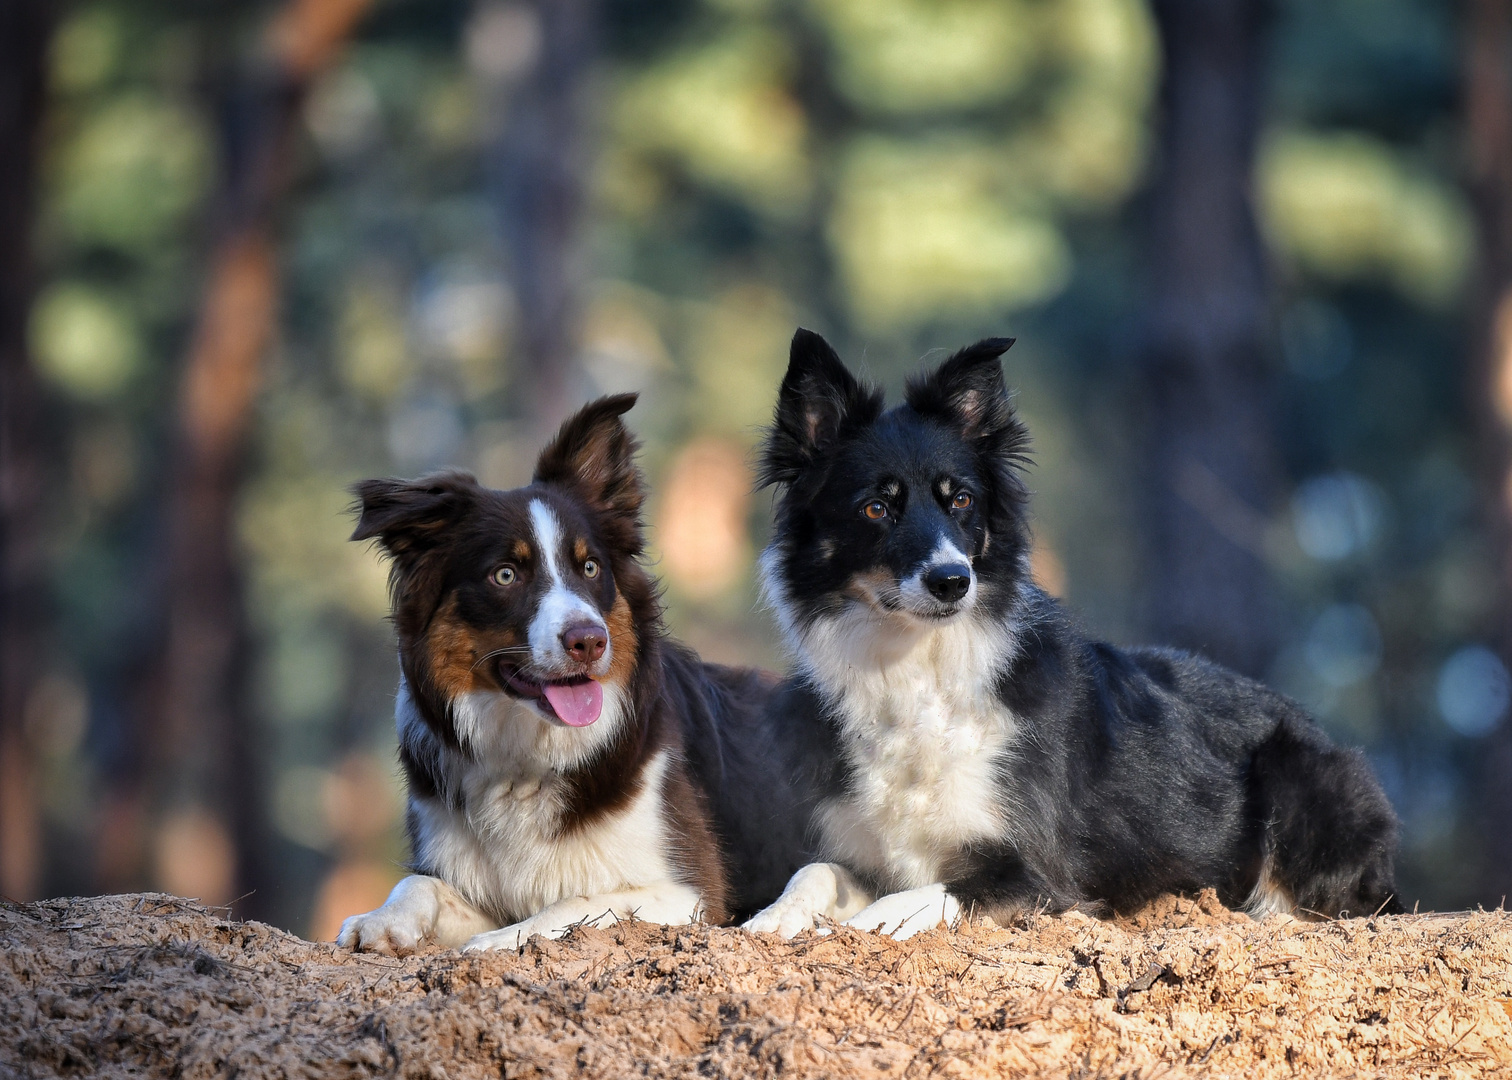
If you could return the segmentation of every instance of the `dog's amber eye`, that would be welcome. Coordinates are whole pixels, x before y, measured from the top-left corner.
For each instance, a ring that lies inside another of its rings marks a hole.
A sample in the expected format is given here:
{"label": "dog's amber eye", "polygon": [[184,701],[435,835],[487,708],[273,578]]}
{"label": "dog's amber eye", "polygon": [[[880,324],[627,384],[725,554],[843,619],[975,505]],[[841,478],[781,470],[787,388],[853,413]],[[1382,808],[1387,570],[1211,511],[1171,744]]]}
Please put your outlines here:
{"label": "dog's amber eye", "polygon": [[955,509],[965,509],[970,507],[974,501],[972,497],[967,491],[958,491],[952,499],[951,506]]}
{"label": "dog's amber eye", "polygon": [[585,577],[591,579],[597,577],[600,571],[600,567],[597,561],[593,559],[589,559],[584,562],[582,571]]}
{"label": "dog's amber eye", "polygon": [[512,585],[517,579],[517,572],[515,568],[505,564],[491,573],[490,579],[495,585],[506,586]]}
{"label": "dog's amber eye", "polygon": [[885,504],[879,500],[874,500],[865,505],[863,512],[868,519],[875,520],[879,520],[883,518],[887,515],[887,508]]}

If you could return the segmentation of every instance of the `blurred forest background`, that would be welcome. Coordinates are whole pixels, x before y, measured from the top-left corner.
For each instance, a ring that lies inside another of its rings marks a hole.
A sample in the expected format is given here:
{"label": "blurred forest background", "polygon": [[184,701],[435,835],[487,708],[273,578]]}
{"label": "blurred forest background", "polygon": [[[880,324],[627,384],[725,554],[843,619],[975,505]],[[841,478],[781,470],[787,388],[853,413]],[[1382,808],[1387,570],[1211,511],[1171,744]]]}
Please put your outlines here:
{"label": "blurred forest background", "polygon": [[379,558],[347,540],[350,482],[456,464],[498,487],[525,482],[542,441],[573,406],[600,392],[642,390],[630,422],[645,439],[655,568],[667,582],[672,628],[712,659],[782,664],[752,578],[771,503],[750,493],[749,452],[770,410],[795,325],[814,327],[894,392],[917,365],[988,333],[1019,338],[1005,363],[1035,441],[1036,575],[1103,637],[1196,646],[1297,696],[1338,739],[1367,748],[1402,818],[1405,901],[1439,909],[1498,904],[1512,886],[1512,590],[1512,0],[222,0],[7,0],[0,15],[0,570],[0,891],[13,898],[147,888],[174,890],[319,937],[381,900],[405,857],[390,710],[397,674]]}

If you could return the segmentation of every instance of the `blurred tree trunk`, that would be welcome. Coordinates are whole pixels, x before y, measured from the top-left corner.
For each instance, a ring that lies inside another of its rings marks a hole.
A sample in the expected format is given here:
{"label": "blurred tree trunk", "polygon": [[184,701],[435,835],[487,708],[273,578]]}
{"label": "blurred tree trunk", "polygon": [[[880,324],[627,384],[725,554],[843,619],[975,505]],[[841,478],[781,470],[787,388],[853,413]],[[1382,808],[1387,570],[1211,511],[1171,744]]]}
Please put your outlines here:
{"label": "blurred tree trunk", "polygon": [[52,471],[40,390],[31,368],[26,341],[26,323],[34,288],[30,238],[35,208],[38,140],[44,103],[44,65],[54,8],[47,0],[9,0],[0,7],[0,894],[19,900],[36,898],[41,886],[41,834],[34,758],[29,748],[24,722],[26,706],[42,672],[49,613],[44,535],[47,482]]}
{"label": "blurred tree trunk", "polygon": [[474,30],[473,61],[490,84],[499,124],[489,151],[490,188],[501,227],[516,300],[517,319],[513,373],[528,444],[533,447],[547,440],[583,393],[576,358],[582,277],[580,246],[590,159],[588,80],[597,55],[599,22],[598,0],[535,0],[529,3],[481,4]]}
{"label": "blurred tree trunk", "polygon": [[[1498,554],[1498,624],[1494,629],[1503,659],[1512,669],[1512,0],[1471,0],[1466,9],[1463,83],[1470,192],[1477,218],[1480,249],[1471,325],[1468,402],[1476,424],[1486,525]],[[1506,719],[1491,737],[1479,763],[1485,858],[1483,863],[1482,900],[1491,905],[1512,894],[1512,720]]]}
{"label": "blurred tree trunk", "polygon": [[1263,673],[1273,653],[1276,632],[1273,593],[1262,550],[1264,526],[1276,492],[1277,469],[1273,447],[1265,344],[1268,307],[1263,253],[1254,218],[1251,189],[1262,94],[1264,36],[1271,14],[1270,0],[1154,0],[1164,57],[1159,144],[1145,259],[1154,284],[1142,347],[1148,397],[1146,539],[1148,627],[1157,640],[1197,650],[1250,675]]}
{"label": "blurred tree trunk", "polygon": [[301,106],[313,79],[331,63],[371,0],[289,0],[273,19],[263,40],[263,51],[225,112],[222,186],[214,212],[217,227],[201,309],[181,375],[176,410],[176,433],[165,505],[166,558],[155,621],[161,630],[146,668],[135,729],[143,774],[115,810],[126,822],[148,820],[157,831],[157,883],[225,892],[214,903],[252,892],[242,911],[252,914],[268,906],[254,891],[269,880],[260,748],[244,690],[250,638],[244,606],[234,518],[266,356],[274,331],[279,287],[274,218],[288,185]]}

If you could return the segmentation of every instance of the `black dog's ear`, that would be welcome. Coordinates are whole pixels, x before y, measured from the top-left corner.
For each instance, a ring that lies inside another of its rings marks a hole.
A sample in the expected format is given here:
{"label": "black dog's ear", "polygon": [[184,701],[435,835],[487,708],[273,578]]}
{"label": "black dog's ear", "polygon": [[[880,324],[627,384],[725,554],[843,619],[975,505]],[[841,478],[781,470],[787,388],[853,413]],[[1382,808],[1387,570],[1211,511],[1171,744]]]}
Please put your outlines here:
{"label": "black dog's ear", "polygon": [[350,540],[358,541],[377,538],[386,552],[397,560],[404,561],[433,547],[442,531],[474,507],[480,487],[470,474],[452,471],[435,474],[414,480],[373,479],[354,484],[352,491],[359,501],[353,509],[360,516]]}
{"label": "black dog's ear", "polygon": [[1010,338],[989,338],[956,352],[933,372],[907,382],[906,401],[921,416],[935,418],[958,429],[973,444],[998,494],[994,512],[1002,518],[998,525],[1006,524],[1029,497],[1019,470],[1028,462],[1029,433],[1013,412],[999,357],[1014,343]]}
{"label": "black dog's ear", "polygon": [[827,341],[818,334],[799,327],[792,340],[789,365],[781,385],[775,415],[762,449],[758,486],[792,483],[836,438],[847,423],[870,423],[879,414],[882,400],[880,392],[857,381]]}
{"label": "black dog's ear", "polygon": [[1013,414],[999,358],[1015,343],[1012,338],[988,338],[962,349],[947,359],[934,372],[909,379],[905,399],[916,412],[949,420],[959,427],[964,435],[971,440],[995,436],[1019,426]]}
{"label": "black dog's ear", "polygon": [[592,508],[613,535],[609,539],[622,549],[636,554],[642,549],[640,513],[644,499],[642,477],[635,460],[638,444],[620,418],[636,403],[638,395],[631,393],[604,397],[589,403],[563,423],[556,437],[540,454],[534,476],[535,483],[556,483],[574,490]]}

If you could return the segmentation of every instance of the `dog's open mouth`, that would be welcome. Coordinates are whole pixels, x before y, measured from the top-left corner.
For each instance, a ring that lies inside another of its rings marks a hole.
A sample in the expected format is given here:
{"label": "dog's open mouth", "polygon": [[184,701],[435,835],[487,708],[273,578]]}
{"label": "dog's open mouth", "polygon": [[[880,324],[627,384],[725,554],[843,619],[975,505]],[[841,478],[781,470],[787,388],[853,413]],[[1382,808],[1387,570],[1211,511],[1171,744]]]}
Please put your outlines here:
{"label": "dog's open mouth", "polygon": [[561,680],[536,681],[517,670],[503,672],[506,688],[517,696],[532,699],[547,712],[571,727],[585,727],[595,722],[601,714],[603,702],[602,685],[585,676]]}

